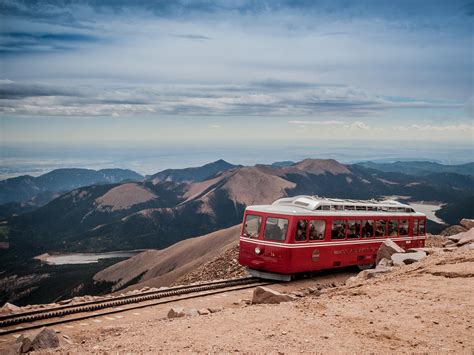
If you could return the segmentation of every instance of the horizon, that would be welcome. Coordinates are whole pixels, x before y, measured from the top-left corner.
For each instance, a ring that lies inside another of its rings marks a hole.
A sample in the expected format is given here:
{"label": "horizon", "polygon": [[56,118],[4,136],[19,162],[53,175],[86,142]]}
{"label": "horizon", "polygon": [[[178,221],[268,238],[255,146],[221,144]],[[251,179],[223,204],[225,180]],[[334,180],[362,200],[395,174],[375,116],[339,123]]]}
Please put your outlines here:
{"label": "horizon", "polygon": [[44,144],[1,144],[0,165],[0,180],[25,175],[38,176],[59,168],[83,168],[97,170],[108,168],[130,169],[144,175],[151,175],[166,169],[177,169],[201,166],[222,159],[232,164],[251,166],[257,164],[269,164],[282,161],[300,161],[308,158],[319,159],[333,159],[343,164],[351,164],[368,161],[383,163],[401,161],[426,161],[449,165],[458,165],[473,162],[471,147],[449,143],[428,147],[418,142],[410,144],[403,142],[381,146],[376,143],[361,145],[361,142],[346,142],[345,147],[334,141],[320,141],[317,145],[310,141],[301,141],[297,143],[283,143],[274,141],[270,143],[254,142],[242,142],[238,145],[232,142],[213,143],[203,147],[200,143],[173,144],[152,142],[123,142],[119,144],[59,145],[54,143]]}

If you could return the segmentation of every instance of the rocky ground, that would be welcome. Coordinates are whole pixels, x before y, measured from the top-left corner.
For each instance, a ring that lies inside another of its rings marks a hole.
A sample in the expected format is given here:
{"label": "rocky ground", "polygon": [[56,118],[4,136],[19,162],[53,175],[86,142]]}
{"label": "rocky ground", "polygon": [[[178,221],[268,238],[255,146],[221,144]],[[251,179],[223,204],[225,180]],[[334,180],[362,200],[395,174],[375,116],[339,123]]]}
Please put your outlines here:
{"label": "rocky ground", "polygon": [[[290,283],[270,285],[272,289],[282,292],[284,302],[277,304],[257,303],[257,296],[248,290],[182,301],[176,304],[154,306],[135,312],[129,311],[120,315],[62,325],[55,328],[62,340],[58,348],[43,350],[51,352],[94,353],[121,352],[173,353],[186,352],[241,352],[245,353],[346,352],[461,353],[474,353],[474,296],[474,228],[452,236],[430,237],[425,250],[428,256],[407,265],[391,266],[398,258],[385,259],[382,272],[362,273],[355,277],[353,273],[343,271],[324,273],[317,277]],[[223,256],[211,260],[193,275],[183,277],[181,281],[194,281],[208,278],[222,278],[220,274],[207,274],[218,265],[232,273],[240,272],[236,266],[223,260],[235,259],[236,250],[230,249]],[[12,348],[14,337],[0,337],[0,350]],[[173,306],[177,312],[169,312]]]}

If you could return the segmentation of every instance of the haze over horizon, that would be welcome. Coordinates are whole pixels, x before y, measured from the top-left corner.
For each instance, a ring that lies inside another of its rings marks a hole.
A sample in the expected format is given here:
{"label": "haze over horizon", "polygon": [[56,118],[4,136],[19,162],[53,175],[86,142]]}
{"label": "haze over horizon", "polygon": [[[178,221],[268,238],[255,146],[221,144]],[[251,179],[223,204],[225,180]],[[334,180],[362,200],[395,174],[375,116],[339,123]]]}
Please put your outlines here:
{"label": "haze over horizon", "polygon": [[6,144],[31,144],[43,148],[48,144],[62,146],[129,143],[148,141],[177,145],[191,141],[203,147],[213,143],[278,142],[293,145],[301,141],[333,141],[342,147],[353,141],[356,148],[364,149],[378,142],[420,142],[424,147],[436,149],[442,141],[466,150],[474,147],[473,102],[473,59],[472,24],[474,4],[467,1],[344,1],[214,1],[91,1],[70,3],[56,0],[36,1],[17,1],[1,0],[0,53],[0,132],[2,157],[6,158]]}

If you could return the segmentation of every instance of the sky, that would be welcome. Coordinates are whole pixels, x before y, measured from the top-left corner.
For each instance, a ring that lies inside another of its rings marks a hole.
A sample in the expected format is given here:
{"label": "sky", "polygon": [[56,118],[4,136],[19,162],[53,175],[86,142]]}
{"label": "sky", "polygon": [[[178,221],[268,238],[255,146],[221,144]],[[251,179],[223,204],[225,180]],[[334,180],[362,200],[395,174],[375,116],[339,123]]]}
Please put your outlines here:
{"label": "sky", "polygon": [[474,114],[473,110],[474,54],[473,31],[474,1],[402,0],[397,1],[307,0],[258,0],[90,1],[47,0],[43,1],[0,0],[0,139],[5,144],[37,143],[88,144],[96,142],[216,142],[277,141],[296,142],[300,140],[377,142],[382,141],[416,141],[434,145],[444,142],[474,147]]}

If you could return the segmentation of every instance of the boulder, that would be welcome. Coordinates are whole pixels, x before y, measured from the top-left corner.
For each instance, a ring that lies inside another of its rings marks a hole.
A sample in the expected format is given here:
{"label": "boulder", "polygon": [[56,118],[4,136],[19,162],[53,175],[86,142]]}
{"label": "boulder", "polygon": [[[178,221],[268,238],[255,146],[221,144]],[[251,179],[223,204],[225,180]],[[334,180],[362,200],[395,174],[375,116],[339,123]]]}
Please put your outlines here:
{"label": "boulder", "polygon": [[37,351],[35,350],[54,348],[59,347],[60,343],[59,338],[55,331],[45,327],[42,327],[38,333],[23,334],[17,339],[17,343],[21,343],[21,352],[24,353],[31,351]]}
{"label": "boulder", "polygon": [[462,245],[474,242],[474,229],[471,229],[463,233],[458,234],[460,237],[457,243],[457,246],[462,246]]}
{"label": "boulder", "polygon": [[291,301],[295,299],[295,297],[290,295],[286,295],[279,292],[263,286],[260,286],[254,289],[252,301],[253,304],[278,304],[282,302],[286,302]]}
{"label": "boulder", "polygon": [[20,310],[20,307],[17,306],[13,304],[6,302],[0,309],[0,314],[6,314],[13,313]]}
{"label": "boulder", "polygon": [[391,255],[395,253],[404,253],[405,251],[404,249],[399,246],[394,242],[390,239],[386,239],[381,245],[378,250],[376,258],[376,266],[383,258],[390,259]]}
{"label": "boulder", "polygon": [[474,228],[474,220],[472,219],[468,219],[464,218],[460,221],[460,225],[464,227],[469,230],[469,229]]}
{"label": "boulder", "polygon": [[392,259],[382,258],[378,263],[376,267],[376,269],[384,268],[388,267],[393,266],[393,262],[390,260]]}
{"label": "boulder", "polygon": [[169,311],[167,315],[168,318],[173,318],[184,317],[186,314],[183,307],[172,307]]}
{"label": "boulder", "polygon": [[391,256],[392,263],[396,266],[400,266],[410,264],[419,261],[425,257],[427,256],[426,252],[422,251],[414,251],[416,252],[400,253],[396,253]]}
{"label": "boulder", "polygon": [[438,249],[439,251],[439,248],[427,247],[420,247],[418,248],[411,248],[406,251],[409,252],[415,252],[420,251],[424,252],[428,255],[435,254]]}
{"label": "boulder", "polygon": [[210,313],[209,309],[203,308],[204,309],[199,309],[198,312],[199,315],[206,315],[210,314]]}
{"label": "boulder", "polygon": [[366,280],[373,278],[378,277],[384,274],[391,272],[393,268],[385,266],[377,266],[377,268],[375,269],[369,269],[361,271],[357,276],[352,277],[347,280],[346,279],[346,284],[349,285],[359,284]]}
{"label": "boulder", "polygon": [[455,237],[456,239],[456,241],[450,240],[448,240],[442,243],[442,247],[450,247],[455,246],[457,242],[460,239],[456,236],[458,235],[453,235],[455,236],[451,236],[447,238]]}
{"label": "boulder", "polygon": [[448,227],[439,233],[439,235],[448,237],[463,232],[467,231],[468,230],[464,227],[460,225],[455,225]]}

